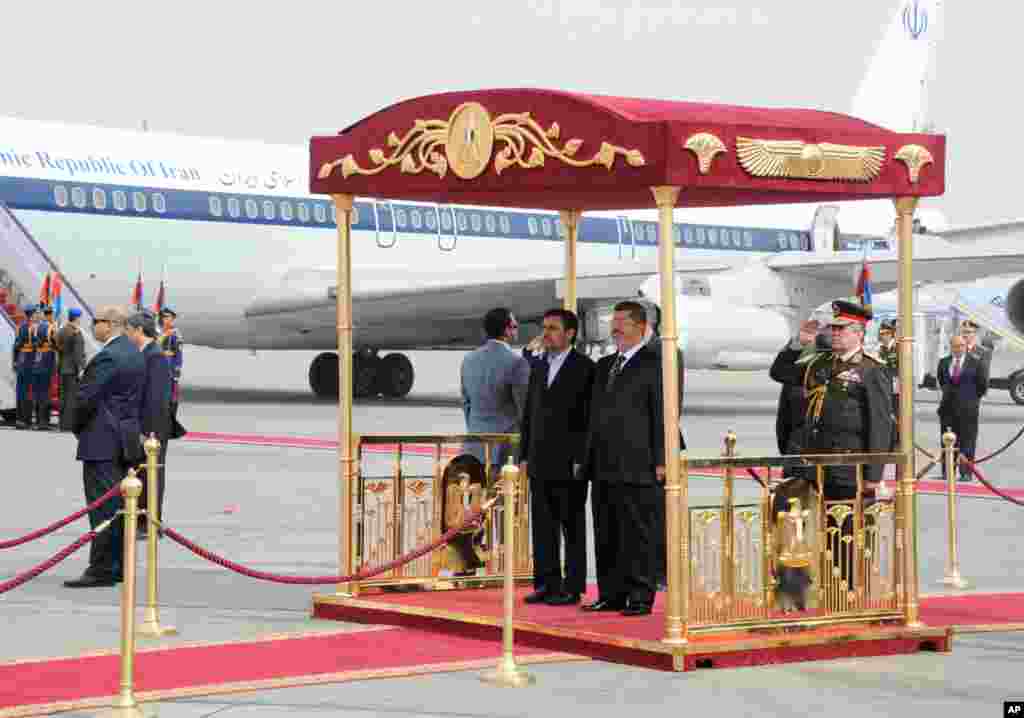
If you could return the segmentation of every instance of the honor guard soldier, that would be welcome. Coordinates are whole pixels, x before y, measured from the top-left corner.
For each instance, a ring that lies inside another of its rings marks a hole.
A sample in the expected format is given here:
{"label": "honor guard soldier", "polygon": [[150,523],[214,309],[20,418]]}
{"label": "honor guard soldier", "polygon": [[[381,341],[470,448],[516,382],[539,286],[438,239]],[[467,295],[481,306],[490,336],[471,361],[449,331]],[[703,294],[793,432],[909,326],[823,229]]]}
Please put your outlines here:
{"label": "honor guard soldier", "polygon": [[37,331],[38,340],[37,347],[37,359],[35,367],[33,382],[33,401],[36,419],[36,429],[42,431],[49,431],[51,410],[50,389],[56,368],[56,343],[57,327],[53,317],[53,309],[45,304],[42,309],[44,317],[38,326]]}
{"label": "honor guard soldier", "polygon": [[[879,343],[878,356],[882,361],[891,379],[893,398],[894,417],[899,415],[899,398],[900,394],[898,349],[896,339],[897,323],[895,319],[881,323],[879,330]],[[896,432],[894,430],[894,442]]]}
{"label": "honor guard soldier", "polygon": [[183,342],[179,332],[174,326],[176,318],[176,312],[169,307],[164,307],[160,312],[162,329],[159,341],[161,352],[170,366],[172,379],[170,404],[172,417],[176,417],[179,398],[179,389],[183,360]]}
{"label": "honor guard soldier", "polygon": [[15,340],[13,352],[13,363],[16,376],[16,400],[17,404],[16,419],[16,428],[24,430],[30,427],[32,422],[32,403],[29,395],[33,380],[36,360],[37,340],[37,308],[33,305],[28,305],[24,307],[26,319],[19,329]]}

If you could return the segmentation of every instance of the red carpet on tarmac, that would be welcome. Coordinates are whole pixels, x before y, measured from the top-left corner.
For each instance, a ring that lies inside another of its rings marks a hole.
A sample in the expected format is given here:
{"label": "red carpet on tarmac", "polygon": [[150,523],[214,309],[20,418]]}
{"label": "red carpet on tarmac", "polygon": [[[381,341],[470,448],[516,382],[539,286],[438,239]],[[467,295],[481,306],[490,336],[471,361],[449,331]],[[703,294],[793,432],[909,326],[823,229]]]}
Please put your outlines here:
{"label": "red carpet on tarmac", "polygon": [[[337,450],[337,439],[295,436],[199,432],[189,432],[184,439],[188,441],[234,445],[270,446],[290,448]],[[977,481],[957,483],[957,493],[965,497],[990,498],[998,498]],[[924,479],[917,482],[918,492],[922,494],[935,494],[946,495],[946,485],[945,481]],[[432,446],[424,445],[405,445],[402,452],[412,455],[430,455],[434,452]],[[363,450],[372,453],[392,453],[395,449],[394,445],[379,444],[366,446]],[[1024,489],[1001,489],[1012,498],[1024,499]],[[702,470],[702,474],[692,476],[699,479],[715,478],[721,473],[709,470]],[[456,446],[445,446],[443,452],[447,456],[454,456],[459,452]],[[890,490],[893,482],[888,482]]]}

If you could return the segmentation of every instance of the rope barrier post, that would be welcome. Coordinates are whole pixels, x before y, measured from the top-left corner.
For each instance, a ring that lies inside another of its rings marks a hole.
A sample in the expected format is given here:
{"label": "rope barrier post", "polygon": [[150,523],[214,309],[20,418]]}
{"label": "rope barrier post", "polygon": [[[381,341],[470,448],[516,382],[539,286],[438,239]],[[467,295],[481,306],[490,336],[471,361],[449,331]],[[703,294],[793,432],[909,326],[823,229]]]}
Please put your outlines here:
{"label": "rope barrier post", "polygon": [[158,495],[158,457],[161,444],[152,433],[144,444],[147,460],[147,504],[146,508],[148,529],[147,534],[147,594],[143,622],[138,628],[138,635],[151,638],[158,638],[169,635],[175,635],[179,632],[172,626],[161,626],[158,611],[158,533],[160,529],[160,523]]}
{"label": "rope barrier post", "polygon": [[955,444],[957,437],[948,427],[942,438],[944,449],[944,466],[947,482],[948,553],[944,578],[939,583],[952,586],[958,589],[966,588],[970,584],[961,577],[959,564],[956,507],[957,465]]}
{"label": "rope barrier post", "polygon": [[121,717],[129,716],[142,718],[143,713],[134,696],[133,678],[135,640],[135,596],[136,524],[138,512],[138,499],[142,490],[142,485],[133,468],[121,483],[121,492],[125,499],[124,524],[123,582],[122,587],[121,615],[120,678],[120,690],[109,715]]}
{"label": "rope barrier post", "polygon": [[517,666],[514,658],[513,627],[513,617],[515,597],[514,584],[515,556],[514,552],[515,506],[516,485],[519,478],[519,469],[510,456],[501,471],[503,498],[504,540],[504,614],[503,637],[503,655],[496,668],[481,675],[481,681],[504,687],[524,687],[535,683],[535,678]]}

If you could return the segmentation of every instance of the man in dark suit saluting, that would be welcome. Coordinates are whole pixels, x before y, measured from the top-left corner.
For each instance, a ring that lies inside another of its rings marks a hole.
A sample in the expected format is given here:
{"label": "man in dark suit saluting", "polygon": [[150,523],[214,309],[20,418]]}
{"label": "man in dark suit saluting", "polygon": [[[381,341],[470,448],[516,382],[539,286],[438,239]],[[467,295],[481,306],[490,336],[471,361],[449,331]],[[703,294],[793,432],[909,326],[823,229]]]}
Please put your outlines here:
{"label": "man in dark suit saluting", "polygon": [[644,307],[637,302],[625,301],[615,305],[612,323],[612,335],[618,350],[597,363],[591,402],[591,414],[583,474],[592,483],[591,498],[594,526],[599,597],[597,601],[583,606],[586,611],[619,611],[628,616],[649,615],[654,602],[657,572],[655,550],[657,485],[665,479],[664,424],[661,363],[657,355],[643,341],[647,323]]}
{"label": "man in dark suit saluting", "polygon": [[[106,307],[96,314],[93,324],[93,334],[103,346],[86,366],[74,411],[73,429],[78,439],[77,459],[83,462],[83,474],[86,502],[91,503],[121,481],[130,466],[141,461],[139,408],[145,373],[144,357],[123,334],[127,315],[117,307]],[[119,518],[109,528],[94,539],[90,547],[89,566],[80,578],[65,582],[65,587],[76,588],[113,585],[122,579],[123,523]],[[122,498],[118,495],[88,515],[93,528],[114,516],[123,506]]]}
{"label": "man in dark suit saluting", "polygon": [[[980,357],[969,352],[967,342],[963,336],[954,336],[950,341],[951,354],[941,359],[938,366],[937,379],[941,392],[941,398],[938,410],[941,432],[948,428],[956,434],[960,454],[973,461],[976,447],[981,399],[987,391],[989,379],[989,365],[986,357]],[[970,481],[972,476],[969,468],[960,465],[960,481]]]}
{"label": "man in dark suit saluting", "polygon": [[[528,473],[530,480],[535,583],[539,588],[524,599],[528,603],[544,602],[549,605],[568,605],[578,603],[584,591],[587,571],[585,510],[588,484],[577,474],[583,459],[589,416],[588,408],[594,372],[594,361],[574,349],[579,325],[577,316],[567,309],[550,309],[543,317],[543,342],[546,354],[532,366],[521,429],[521,471]],[[560,547],[563,534],[565,538],[566,572],[563,580]]]}

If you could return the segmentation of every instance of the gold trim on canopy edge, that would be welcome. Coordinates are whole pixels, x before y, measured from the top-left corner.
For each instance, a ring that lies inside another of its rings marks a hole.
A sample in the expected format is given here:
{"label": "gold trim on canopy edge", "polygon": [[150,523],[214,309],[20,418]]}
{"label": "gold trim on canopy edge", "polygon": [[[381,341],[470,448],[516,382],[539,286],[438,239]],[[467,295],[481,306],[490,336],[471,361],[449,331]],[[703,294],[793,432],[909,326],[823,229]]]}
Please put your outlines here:
{"label": "gold trim on canopy edge", "polygon": [[759,139],[740,136],[736,140],[736,151],[740,165],[751,175],[757,177],[777,177],[818,180],[841,180],[865,182],[875,179],[880,173],[885,160],[885,148],[881,146],[856,146],[828,143],[806,143],[800,140]]}
{"label": "gold trim on canopy edge", "polygon": [[[492,157],[494,173],[499,175],[507,168],[513,166],[529,169],[543,166],[548,156],[574,167],[601,165],[610,171],[621,154],[628,166],[643,167],[647,162],[639,149],[627,149],[603,140],[597,152],[589,159],[574,159],[585,141],[577,138],[569,139],[559,148],[555,143],[561,135],[561,126],[555,121],[545,130],[528,112],[503,114],[492,119],[490,114],[480,103],[466,102],[455,108],[448,120],[416,119],[413,126],[401,138],[394,130],[387,135],[387,146],[392,150],[389,156],[382,148],[373,148],[368,152],[374,167],[362,168],[352,153],[340,159],[322,164],[318,172],[318,179],[327,179],[339,165],[345,180],[354,175],[373,176],[397,164],[403,174],[418,174],[426,169],[444,178],[449,170],[462,179],[474,179],[484,172]],[[500,143],[504,146],[495,153],[495,143]]]}
{"label": "gold trim on canopy edge", "polygon": [[693,152],[698,160],[698,167],[700,175],[706,175],[710,170],[713,159],[718,153],[727,153],[728,151],[723,141],[712,133],[701,132],[692,135],[685,141],[684,148]]}
{"label": "gold trim on canopy edge", "polygon": [[934,162],[934,158],[927,148],[916,144],[910,144],[902,147],[894,154],[894,158],[903,162],[907,167],[909,175],[909,179],[912,184],[916,184],[919,178],[920,170],[926,165]]}

